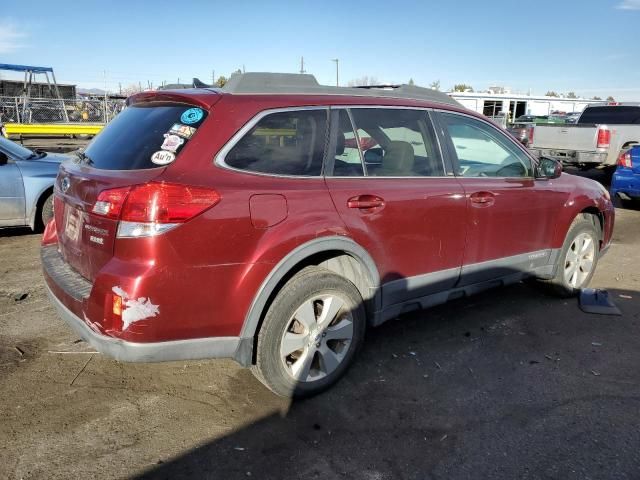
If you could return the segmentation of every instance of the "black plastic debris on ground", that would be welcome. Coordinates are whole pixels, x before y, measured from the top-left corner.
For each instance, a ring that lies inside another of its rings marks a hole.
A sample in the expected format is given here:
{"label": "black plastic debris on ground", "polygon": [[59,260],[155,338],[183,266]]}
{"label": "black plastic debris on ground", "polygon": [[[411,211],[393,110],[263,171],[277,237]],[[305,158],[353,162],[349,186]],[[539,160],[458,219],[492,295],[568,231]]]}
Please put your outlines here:
{"label": "black plastic debris on ground", "polygon": [[609,294],[606,290],[586,288],[580,290],[579,303],[580,309],[587,313],[606,315],[622,315],[622,314],[618,307],[612,301]]}
{"label": "black plastic debris on ground", "polygon": [[21,293],[16,293],[13,297],[14,301],[16,302],[20,302],[26,299],[29,295],[29,293],[27,292],[19,292]]}

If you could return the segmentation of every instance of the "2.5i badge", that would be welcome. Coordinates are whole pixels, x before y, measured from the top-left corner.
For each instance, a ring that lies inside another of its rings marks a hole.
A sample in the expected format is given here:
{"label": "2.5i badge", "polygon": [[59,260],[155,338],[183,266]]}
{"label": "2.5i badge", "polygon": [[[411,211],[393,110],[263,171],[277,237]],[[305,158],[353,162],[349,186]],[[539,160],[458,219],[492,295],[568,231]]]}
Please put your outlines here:
{"label": "2.5i badge", "polygon": [[162,150],[160,151],[156,151],[151,157],[152,163],[159,165],[166,165],[172,163],[175,159],[175,154],[167,151]]}

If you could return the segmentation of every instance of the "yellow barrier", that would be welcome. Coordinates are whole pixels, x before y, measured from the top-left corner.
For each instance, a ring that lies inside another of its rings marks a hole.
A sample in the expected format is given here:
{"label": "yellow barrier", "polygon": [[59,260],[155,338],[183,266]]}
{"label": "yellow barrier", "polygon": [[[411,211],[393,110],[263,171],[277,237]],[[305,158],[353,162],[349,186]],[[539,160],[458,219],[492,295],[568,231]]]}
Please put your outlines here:
{"label": "yellow barrier", "polygon": [[102,124],[71,124],[30,124],[8,123],[4,124],[6,135],[96,135],[105,126]]}

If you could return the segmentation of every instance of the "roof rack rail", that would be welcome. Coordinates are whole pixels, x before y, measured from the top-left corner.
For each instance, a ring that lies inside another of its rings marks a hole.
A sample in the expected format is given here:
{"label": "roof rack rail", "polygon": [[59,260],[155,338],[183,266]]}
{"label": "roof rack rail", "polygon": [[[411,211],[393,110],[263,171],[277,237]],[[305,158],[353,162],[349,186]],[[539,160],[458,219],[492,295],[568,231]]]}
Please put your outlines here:
{"label": "roof rack rail", "polygon": [[256,72],[233,75],[220,91],[224,93],[235,94],[302,94],[325,95],[342,95],[380,97],[412,99],[442,103],[461,107],[461,104],[444,93],[432,89],[403,84],[404,85],[385,85],[346,87],[337,87],[320,85],[314,76],[310,74],[303,74]]}

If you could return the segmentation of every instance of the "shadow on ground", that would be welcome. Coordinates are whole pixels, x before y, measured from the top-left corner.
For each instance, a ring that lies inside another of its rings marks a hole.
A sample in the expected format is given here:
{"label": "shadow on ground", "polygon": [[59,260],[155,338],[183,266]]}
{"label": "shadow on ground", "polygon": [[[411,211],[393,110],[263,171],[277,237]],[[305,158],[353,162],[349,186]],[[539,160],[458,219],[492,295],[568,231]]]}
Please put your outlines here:
{"label": "shadow on ground", "polygon": [[[623,313],[623,317],[582,314],[575,299],[559,300],[522,283],[513,286],[410,315],[371,331],[356,364],[338,385],[316,398],[294,403],[283,416],[276,414],[261,419],[225,437],[213,440],[172,459],[160,459],[156,466],[138,475],[137,479],[174,478],[350,478],[362,479],[433,478],[638,478],[640,474],[640,431],[636,428],[640,413],[640,389],[638,380],[640,319],[640,291],[610,290],[610,294]],[[250,376],[249,371],[240,371],[240,376]]]}

